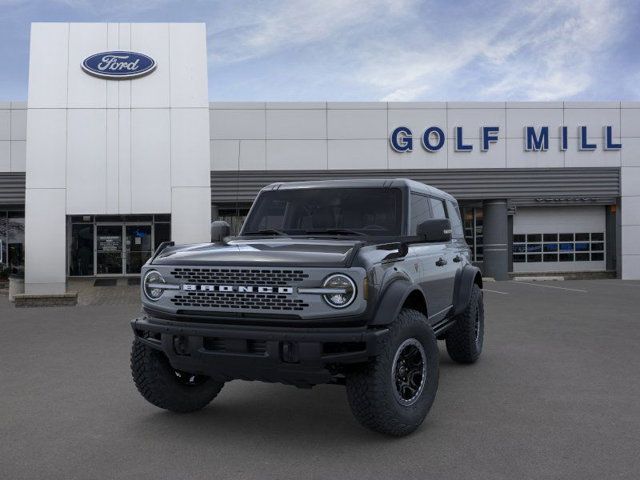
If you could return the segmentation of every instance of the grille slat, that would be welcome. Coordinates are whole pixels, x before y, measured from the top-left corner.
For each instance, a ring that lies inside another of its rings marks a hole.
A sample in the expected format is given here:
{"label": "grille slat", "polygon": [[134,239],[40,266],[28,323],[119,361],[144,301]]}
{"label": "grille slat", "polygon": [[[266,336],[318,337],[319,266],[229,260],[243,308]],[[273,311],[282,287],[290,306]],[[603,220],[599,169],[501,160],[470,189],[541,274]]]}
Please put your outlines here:
{"label": "grille slat", "polygon": [[[181,291],[171,298],[171,302],[178,307],[197,307],[209,310],[260,311],[270,310],[275,311],[301,311],[310,306],[305,301],[275,292],[267,293],[203,291]],[[310,277],[303,270],[285,269],[261,269],[185,267],[175,267],[170,273],[175,279],[186,283],[211,285],[271,286],[289,286],[301,282]]]}

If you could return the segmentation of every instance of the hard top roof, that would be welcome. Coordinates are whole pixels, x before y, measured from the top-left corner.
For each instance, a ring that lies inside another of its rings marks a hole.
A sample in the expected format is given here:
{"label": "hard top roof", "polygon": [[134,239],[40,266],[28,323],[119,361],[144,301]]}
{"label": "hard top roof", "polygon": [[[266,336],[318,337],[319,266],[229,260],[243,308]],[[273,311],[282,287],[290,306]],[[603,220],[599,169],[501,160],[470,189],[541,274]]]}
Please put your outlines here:
{"label": "hard top roof", "polygon": [[271,184],[264,187],[261,191],[305,189],[336,188],[407,188],[415,192],[432,195],[451,200],[455,202],[455,199],[449,194],[432,186],[406,178],[384,179],[341,179],[317,181],[281,182]]}

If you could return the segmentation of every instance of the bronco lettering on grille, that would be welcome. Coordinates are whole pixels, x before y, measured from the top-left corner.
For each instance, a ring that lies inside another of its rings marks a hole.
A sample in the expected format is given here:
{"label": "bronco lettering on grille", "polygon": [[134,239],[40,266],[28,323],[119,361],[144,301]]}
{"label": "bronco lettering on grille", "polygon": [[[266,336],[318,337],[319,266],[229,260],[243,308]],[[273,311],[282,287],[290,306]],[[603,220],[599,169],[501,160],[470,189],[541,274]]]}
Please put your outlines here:
{"label": "bronco lettering on grille", "polygon": [[213,292],[232,293],[268,293],[286,294],[288,295],[293,293],[293,287],[283,286],[274,287],[272,286],[254,286],[232,285],[206,285],[184,284],[182,286],[182,290],[187,291]]}

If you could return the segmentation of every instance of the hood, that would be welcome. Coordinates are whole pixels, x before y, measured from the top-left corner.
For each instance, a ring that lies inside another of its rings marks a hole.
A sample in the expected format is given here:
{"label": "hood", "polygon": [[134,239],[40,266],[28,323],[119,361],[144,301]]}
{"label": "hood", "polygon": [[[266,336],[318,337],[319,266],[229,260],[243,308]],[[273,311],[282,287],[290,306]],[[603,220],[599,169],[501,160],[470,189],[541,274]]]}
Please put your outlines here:
{"label": "hood", "polygon": [[152,261],[152,265],[219,265],[274,266],[314,266],[318,267],[323,266],[348,267],[360,242],[355,240],[309,239],[281,238],[262,239],[233,240],[223,244],[214,244],[210,243],[187,246],[178,246],[166,248]]}

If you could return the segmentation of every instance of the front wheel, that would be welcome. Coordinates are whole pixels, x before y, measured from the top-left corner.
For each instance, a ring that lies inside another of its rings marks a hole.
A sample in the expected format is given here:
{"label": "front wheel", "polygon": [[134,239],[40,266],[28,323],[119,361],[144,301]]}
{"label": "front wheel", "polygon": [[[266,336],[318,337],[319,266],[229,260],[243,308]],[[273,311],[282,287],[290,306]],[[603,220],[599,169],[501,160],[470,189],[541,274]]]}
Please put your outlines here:
{"label": "front wheel", "polygon": [[185,413],[200,410],[209,404],[218,394],[224,385],[224,382],[217,382],[206,376],[192,374],[173,369],[164,353],[149,347],[136,339],[133,343],[131,355],[131,369],[134,382],[138,390],[145,399],[156,406],[174,412]]}
{"label": "front wheel", "polygon": [[355,417],[364,426],[380,433],[397,436],[403,436],[413,432],[420,426],[434,402],[438,384],[438,350],[436,338],[424,315],[412,309],[403,309],[392,326],[379,355],[364,366],[346,375],[347,394],[350,406]]}

